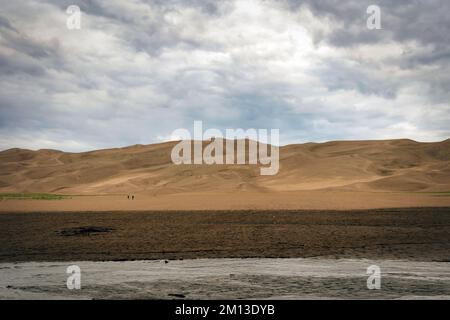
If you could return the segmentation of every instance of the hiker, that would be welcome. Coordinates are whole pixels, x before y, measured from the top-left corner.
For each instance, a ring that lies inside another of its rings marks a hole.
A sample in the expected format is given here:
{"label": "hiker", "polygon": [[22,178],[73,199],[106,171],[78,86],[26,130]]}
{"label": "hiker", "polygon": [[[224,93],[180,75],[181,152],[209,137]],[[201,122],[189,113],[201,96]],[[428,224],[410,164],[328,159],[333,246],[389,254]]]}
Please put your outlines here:
{"label": "hiker", "polygon": [[128,200],[130,199],[130,195],[127,196]]}
{"label": "hiker", "polygon": [[132,200],[134,200],[134,195],[132,195]]}

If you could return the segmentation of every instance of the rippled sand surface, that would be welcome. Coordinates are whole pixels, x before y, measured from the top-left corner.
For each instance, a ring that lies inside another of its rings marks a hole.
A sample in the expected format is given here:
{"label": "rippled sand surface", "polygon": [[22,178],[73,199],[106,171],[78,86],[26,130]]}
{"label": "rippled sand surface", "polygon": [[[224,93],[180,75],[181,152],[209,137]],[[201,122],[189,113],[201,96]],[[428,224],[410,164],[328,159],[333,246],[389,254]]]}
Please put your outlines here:
{"label": "rippled sand surface", "polygon": [[[339,299],[345,298],[368,299],[410,299],[419,298],[450,299],[450,262],[428,262],[385,260],[339,259],[264,259],[206,259],[162,261],[87,262],[46,262],[0,263],[0,298],[5,299],[178,299]],[[74,264],[81,268],[81,290],[68,290],[66,284],[67,277],[66,268]],[[367,285],[367,268],[372,265],[378,265],[381,270],[381,288],[377,290],[368,290]]]}

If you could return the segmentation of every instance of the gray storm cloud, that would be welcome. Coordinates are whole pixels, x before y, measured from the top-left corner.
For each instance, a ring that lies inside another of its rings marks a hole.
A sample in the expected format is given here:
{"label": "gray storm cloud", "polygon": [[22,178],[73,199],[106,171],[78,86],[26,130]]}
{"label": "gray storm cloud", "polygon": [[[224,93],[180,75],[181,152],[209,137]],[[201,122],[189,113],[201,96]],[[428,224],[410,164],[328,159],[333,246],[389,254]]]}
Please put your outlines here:
{"label": "gray storm cloud", "polygon": [[[19,147],[35,149],[44,148],[78,151],[168,140],[176,128],[191,128],[194,120],[202,120],[205,126],[223,130],[227,128],[280,128],[280,144],[325,140],[410,138],[424,142],[450,138],[450,21],[447,16],[450,6],[449,1],[325,1],[117,1],[63,1],[1,0],[0,25],[0,149]],[[372,3],[381,7],[382,30],[370,30],[366,28],[367,8]],[[68,30],[66,7],[77,4],[82,11],[81,30]]]}

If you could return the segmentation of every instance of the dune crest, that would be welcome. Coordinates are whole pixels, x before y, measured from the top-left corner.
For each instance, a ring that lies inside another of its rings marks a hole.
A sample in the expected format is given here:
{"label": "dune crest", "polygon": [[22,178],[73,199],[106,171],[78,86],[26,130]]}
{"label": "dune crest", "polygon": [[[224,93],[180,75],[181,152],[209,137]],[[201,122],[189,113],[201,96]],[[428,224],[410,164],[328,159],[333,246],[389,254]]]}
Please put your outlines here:
{"label": "dune crest", "polygon": [[260,176],[258,165],[174,165],[171,161],[170,155],[173,147],[177,142],[135,146],[79,153],[70,153],[53,150],[44,150],[34,151],[19,149],[10,149],[0,153],[0,192],[38,192],[68,194],[119,194],[132,192],[151,195],[202,192],[225,192],[248,191],[260,193],[311,190],[396,191],[421,191],[434,192],[450,190],[450,139],[441,142],[429,143],[422,143],[406,140],[358,141],[337,141],[322,143],[312,143],[289,145],[280,147],[280,169],[278,174],[273,176]]}

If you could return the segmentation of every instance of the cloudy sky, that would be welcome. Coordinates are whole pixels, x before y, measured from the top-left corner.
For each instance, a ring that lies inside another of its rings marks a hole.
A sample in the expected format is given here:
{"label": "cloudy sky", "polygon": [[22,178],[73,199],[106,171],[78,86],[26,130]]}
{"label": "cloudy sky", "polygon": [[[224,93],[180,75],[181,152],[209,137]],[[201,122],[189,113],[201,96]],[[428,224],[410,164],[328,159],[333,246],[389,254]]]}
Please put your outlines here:
{"label": "cloudy sky", "polygon": [[[172,139],[171,132],[178,128],[192,128],[194,120],[202,120],[207,128],[280,128],[281,144],[335,140],[409,138],[421,141],[435,141],[450,138],[450,0],[354,0],[350,1],[326,0],[295,1],[245,0],[228,1],[174,0],[129,1],[109,0],[0,0],[0,149],[18,147],[34,149],[45,148],[75,151],[159,142]],[[366,7],[376,3],[381,9],[381,30],[368,30]],[[69,30],[66,26],[68,5],[81,7],[81,30]]]}

